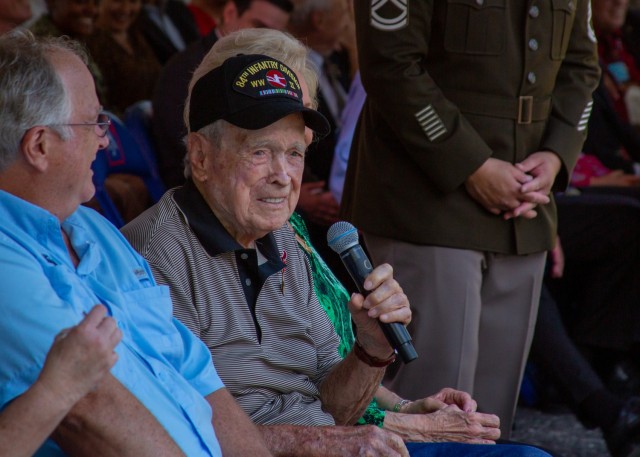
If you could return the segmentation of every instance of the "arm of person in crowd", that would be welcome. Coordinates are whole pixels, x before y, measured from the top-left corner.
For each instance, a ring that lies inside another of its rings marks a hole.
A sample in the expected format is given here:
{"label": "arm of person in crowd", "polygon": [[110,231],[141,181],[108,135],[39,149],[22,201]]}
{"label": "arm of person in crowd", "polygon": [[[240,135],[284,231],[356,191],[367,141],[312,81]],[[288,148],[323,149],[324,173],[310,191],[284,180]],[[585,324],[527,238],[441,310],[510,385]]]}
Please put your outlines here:
{"label": "arm of person in crowd", "polygon": [[212,422],[224,457],[259,457],[272,455],[266,445],[259,430],[251,421],[228,391],[224,388],[217,390],[206,397],[213,411]]}
{"label": "arm of person in crowd", "polygon": [[302,183],[297,207],[301,208],[311,221],[323,225],[330,225],[338,221],[339,204],[331,192],[325,189],[325,181],[315,181]]}
{"label": "arm of person in crowd", "polygon": [[106,309],[101,305],[96,305],[77,326],[64,330],[57,335],[45,361],[44,366],[36,382],[23,394],[10,403],[0,415],[0,455],[10,455],[16,457],[33,455],[77,402],[98,385],[118,359],[114,349],[123,335],[112,318],[106,316]]}
{"label": "arm of person in crowd", "polygon": [[372,425],[360,426],[309,426],[287,425],[258,426],[268,446],[275,456],[326,457],[348,457],[364,455],[371,456],[400,457],[409,457],[408,452],[400,436]]}
{"label": "arm of person in crowd", "polygon": [[640,186],[640,176],[636,175],[627,174],[622,170],[614,170],[604,175],[598,176],[592,176],[589,181],[589,186],[621,187],[635,187]]}
{"label": "arm of person in crowd", "polygon": [[163,427],[147,409],[113,375],[108,375],[98,387],[77,403],[51,436],[68,456],[119,457],[136,457],[185,456]]}
{"label": "arm of person in crowd", "polygon": [[[384,264],[375,268],[366,278],[364,288],[370,292],[366,298],[359,294],[353,294],[349,303],[349,309],[356,328],[357,344],[369,357],[383,361],[389,359],[393,354],[393,350],[387,341],[377,320],[386,323],[398,322],[407,325],[411,318],[408,300],[401,287],[393,277],[393,270],[390,265]],[[349,425],[355,423],[371,400],[379,385],[384,373],[384,367],[368,365],[357,356],[354,349],[339,363],[330,372],[320,386],[320,394],[324,409],[332,414],[338,425]]]}
{"label": "arm of person in crowd", "polygon": [[563,277],[564,271],[565,261],[564,252],[560,241],[560,237],[558,235],[556,238],[556,242],[553,248],[549,253],[551,264],[551,270],[549,273],[551,278],[558,279]]}
{"label": "arm of person in crowd", "polygon": [[460,442],[478,444],[494,444],[500,435],[499,418],[495,415],[476,412],[477,404],[468,393],[448,388],[443,389],[436,394],[419,400],[403,402],[401,397],[381,386],[376,394],[376,399],[380,407],[387,410],[382,427],[398,434],[407,442]]}

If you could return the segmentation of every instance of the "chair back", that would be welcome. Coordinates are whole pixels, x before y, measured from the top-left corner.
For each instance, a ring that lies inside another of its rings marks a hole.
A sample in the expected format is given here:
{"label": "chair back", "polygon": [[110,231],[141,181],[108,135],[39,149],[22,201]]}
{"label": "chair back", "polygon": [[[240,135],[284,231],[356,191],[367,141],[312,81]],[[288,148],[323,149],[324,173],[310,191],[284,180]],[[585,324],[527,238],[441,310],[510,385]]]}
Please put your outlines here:
{"label": "chair back", "polygon": [[100,205],[104,216],[120,229],[124,224],[124,220],[106,190],[105,183],[107,176],[113,173],[119,173],[137,175],[143,180],[153,203],[157,202],[165,192],[165,187],[160,178],[153,151],[145,146],[141,147],[139,143],[121,120],[111,113],[107,113],[112,121],[107,134],[110,141],[106,149],[98,151],[96,158],[92,165],[94,174],[93,179],[96,190],[96,199]]}

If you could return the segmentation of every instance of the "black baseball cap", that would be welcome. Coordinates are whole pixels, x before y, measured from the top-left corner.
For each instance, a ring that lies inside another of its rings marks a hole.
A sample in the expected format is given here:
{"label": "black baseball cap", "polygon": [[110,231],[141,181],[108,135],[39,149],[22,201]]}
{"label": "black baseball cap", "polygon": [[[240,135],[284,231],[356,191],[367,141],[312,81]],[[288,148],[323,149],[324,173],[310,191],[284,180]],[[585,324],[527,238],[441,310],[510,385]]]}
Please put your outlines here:
{"label": "black baseball cap", "polygon": [[217,67],[199,79],[193,87],[190,99],[189,121],[191,131],[197,131],[219,119],[225,120],[238,127],[251,130],[261,129],[292,113],[301,112],[307,127],[322,135],[328,134],[330,130],[329,122],[322,114],[303,105],[301,88],[297,76],[288,66],[274,58],[257,54],[245,55],[241,54],[225,60],[221,66]]}

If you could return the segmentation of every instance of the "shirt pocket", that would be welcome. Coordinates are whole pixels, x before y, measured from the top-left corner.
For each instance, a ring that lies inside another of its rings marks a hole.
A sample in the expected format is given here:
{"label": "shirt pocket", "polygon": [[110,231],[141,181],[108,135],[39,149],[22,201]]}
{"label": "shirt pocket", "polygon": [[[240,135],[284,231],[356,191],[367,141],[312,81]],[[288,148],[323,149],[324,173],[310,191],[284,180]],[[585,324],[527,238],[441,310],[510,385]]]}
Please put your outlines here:
{"label": "shirt pocket", "polygon": [[461,53],[473,55],[500,55],[505,51],[506,41],[506,0],[447,0],[444,46],[447,51],[453,53]]}
{"label": "shirt pocket", "polygon": [[558,60],[564,59],[568,46],[575,17],[575,0],[552,0],[553,9],[552,16],[552,28],[551,59]]}
{"label": "shirt pocket", "polygon": [[163,285],[142,288],[121,293],[126,305],[126,312],[137,331],[164,351],[171,351],[181,346],[181,336],[177,328],[173,323],[172,314],[172,303],[168,286]]}

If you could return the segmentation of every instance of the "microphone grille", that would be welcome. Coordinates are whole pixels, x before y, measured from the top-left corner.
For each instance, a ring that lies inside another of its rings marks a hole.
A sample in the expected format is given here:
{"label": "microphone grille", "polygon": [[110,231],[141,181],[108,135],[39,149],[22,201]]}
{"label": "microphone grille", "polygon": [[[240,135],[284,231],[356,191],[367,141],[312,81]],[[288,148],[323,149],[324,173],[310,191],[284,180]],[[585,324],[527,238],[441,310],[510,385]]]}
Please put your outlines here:
{"label": "microphone grille", "polygon": [[340,254],[351,247],[358,244],[359,240],[357,229],[351,224],[345,221],[340,221],[333,224],[329,229],[327,233],[327,239],[329,247],[336,253]]}

